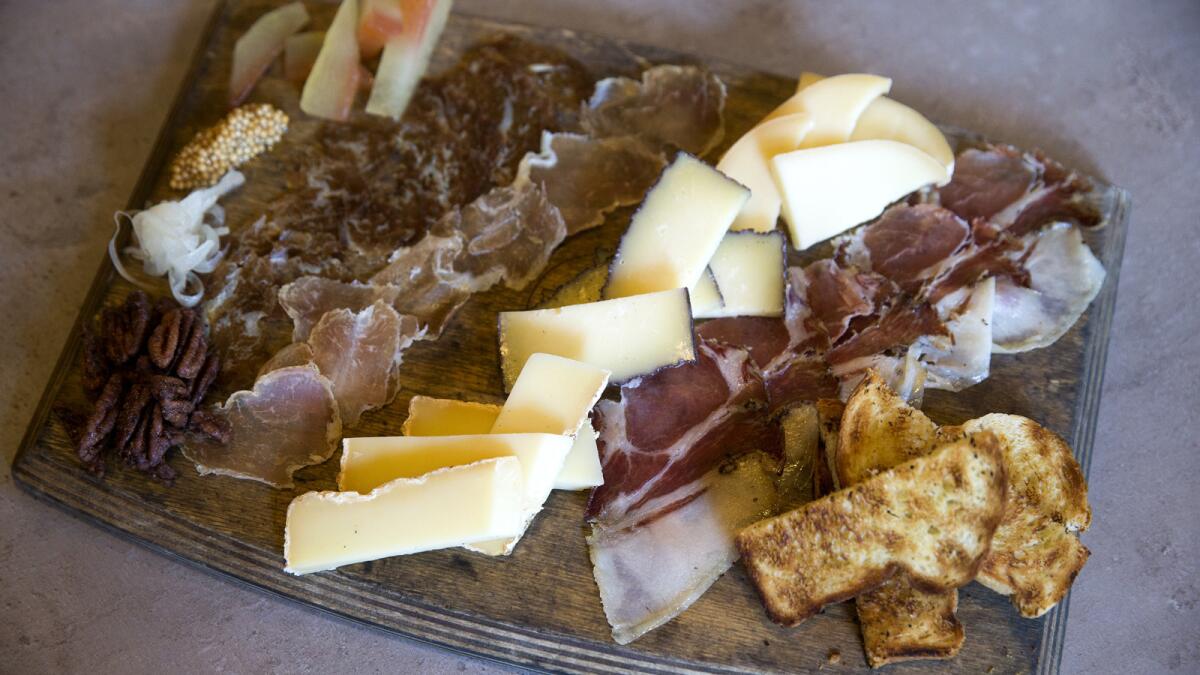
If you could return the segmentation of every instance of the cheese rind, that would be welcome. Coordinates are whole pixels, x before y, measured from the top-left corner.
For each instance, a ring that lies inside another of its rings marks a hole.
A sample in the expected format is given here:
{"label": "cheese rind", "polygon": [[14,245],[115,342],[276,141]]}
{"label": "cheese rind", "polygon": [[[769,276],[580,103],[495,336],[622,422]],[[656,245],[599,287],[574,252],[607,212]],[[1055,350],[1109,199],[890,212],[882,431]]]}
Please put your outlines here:
{"label": "cheese rind", "polygon": [[500,354],[506,389],[510,389],[530,356],[535,353],[549,353],[583,362],[611,371],[611,381],[618,383],[652,372],[662,367],[693,360],[695,356],[690,307],[686,287],[671,290],[558,308],[499,313]]}
{"label": "cheese rind", "polygon": [[623,236],[613,260],[604,292],[605,298],[619,298],[677,288],[687,288],[696,283],[724,234],[751,195],[749,190],[702,161],[685,153],[680,153],[648,193]]}
{"label": "cheese rind", "polygon": [[891,79],[869,74],[845,74],[819,80],[801,89],[767,116],[767,120],[805,111],[813,117],[813,127],[809,130],[801,144],[800,148],[812,148],[846,142],[850,137],[862,113],[874,100],[890,91]]}
{"label": "cheese rind", "polygon": [[813,125],[813,117],[807,113],[794,113],[763,122],[744,135],[734,143],[717,164],[717,169],[734,180],[750,189],[751,195],[731,225],[732,231],[749,230],[767,232],[775,229],[780,212],[782,199],[774,182],[770,168],[770,159],[776,155],[799,148],[804,138]]}
{"label": "cheese rind", "polygon": [[785,242],[782,232],[763,233],[746,231],[728,233],[710,262],[710,268],[723,301],[721,308],[704,312],[693,312],[697,318],[708,318],[742,316],[756,316],[777,317],[783,315],[785,286]]}
{"label": "cheese rind", "polygon": [[406,436],[437,436],[483,434],[490,433],[502,406],[449,399],[442,399],[418,395],[411,398],[408,409],[408,416],[401,429],[401,433]]}
{"label": "cheese rind", "polygon": [[611,375],[610,371],[576,360],[545,353],[534,353],[525,363],[503,407],[489,432],[494,434],[513,433],[548,433],[574,436],[603,392]]}
{"label": "cheese rind", "polygon": [[512,535],[522,528],[524,515],[519,503],[524,491],[520,462],[515,457],[501,457],[440,470],[412,479],[396,479],[366,494],[338,492],[309,492],[294,499],[288,507],[284,537],[285,571],[297,575],[333,569],[343,565],[455,546]]}
{"label": "cheese rind", "polygon": [[878,215],[891,203],[924,186],[936,183],[944,177],[945,167],[929,155],[907,144],[885,140],[866,140],[795,151],[776,156],[773,161],[774,174],[784,196],[783,214],[788,224],[793,246],[802,249],[839,234]]}
{"label": "cheese rind", "polygon": [[714,277],[710,268],[706,268],[698,282],[688,290],[693,317],[702,318],[717,315],[723,307],[724,303]]}

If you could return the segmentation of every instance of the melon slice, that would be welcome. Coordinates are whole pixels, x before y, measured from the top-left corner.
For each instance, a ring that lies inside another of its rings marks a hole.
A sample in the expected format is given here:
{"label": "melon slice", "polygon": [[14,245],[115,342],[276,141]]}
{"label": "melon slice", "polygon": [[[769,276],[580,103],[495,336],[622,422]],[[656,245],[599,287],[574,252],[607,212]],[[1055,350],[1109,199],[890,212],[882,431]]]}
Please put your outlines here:
{"label": "melon slice", "polygon": [[434,48],[447,20],[453,0],[401,0],[404,18],[402,31],[386,43],[366,109],[367,113],[399,119],[403,114],[416,87],[428,66]]}
{"label": "melon slice", "polygon": [[356,33],[357,29],[358,0],[343,0],[326,35],[324,42],[302,91],[300,106],[303,111],[312,116],[335,120],[344,120],[348,118],[362,77]]}
{"label": "melon slice", "polygon": [[262,15],[236,42],[233,53],[229,92],[229,102],[231,106],[236,106],[243,102],[266,71],[283,50],[286,41],[309,21],[309,15],[301,2],[294,2]]}
{"label": "melon slice", "polygon": [[361,4],[357,32],[357,38],[362,59],[372,59],[381,52],[388,41],[400,35],[404,28],[404,9],[402,0],[360,0]]}

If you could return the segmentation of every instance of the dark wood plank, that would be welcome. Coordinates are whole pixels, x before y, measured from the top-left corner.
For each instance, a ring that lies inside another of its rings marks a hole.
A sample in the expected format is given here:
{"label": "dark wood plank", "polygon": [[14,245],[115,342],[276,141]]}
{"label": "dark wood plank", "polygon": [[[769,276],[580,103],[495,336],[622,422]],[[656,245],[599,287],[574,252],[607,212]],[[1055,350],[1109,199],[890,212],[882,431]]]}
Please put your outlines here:
{"label": "dark wood plank", "polygon": [[[84,518],[190,564],[344,617],[456,650],[536,668],[576,672],[647,671],[806,671],[829,667],[827,656],[836,649],[844,669],[866,667],[851,606],[836,606],[796,629],[783,629],[767,621],[740,567],[735,567],[681,617],[624,648],[611,642],[583,542],[583,495],[556,493],[515,555],[498,561],[460,551],[442,551],[351,566],[336,572],[297,577],[282,573],[282,531],[287,504],[297,493],[334,487],[336,461],[299,472],[295,490],[277,491],[255,483],[219,477],[200,478],[181,458],[174,461],[182,476],[172,489],[120,469],[98,482],[79,467],[55,407],[80,403],[78,321],[22,444],[12,473],[24,488]],[[1084,467],[1088,469],[1129,200],[1119,189],[1107,192],[1108,226],[1088,236],[1110,274],[1105,287],[1083,321],[1053,347],[1029,354],[995,357],[990,380],[959,395],[931,393],[925,407],[938,422],[955,422],[995,410],[1033,416],[1070,439]],[[535,305],[563,283],[610,255],[631,214],[629,209],[611,216],[604,226],[566,241],[538,282],[520,293],[500,288],[474,297],[437,342],[419,343],[405,355],[401,394],[391,406],[367,414],[351,434],[397,433],[412,394],[495,400],[502,394],[493,325],[497,311]],[[1067,603],[1039,621],[1022,620],[1004,599],[973,584],[962,592],[960,615],[967,630],[967,645],[955,661],[901,665],[892,671],[1056,672],[1067,613]],[[166,196],[164,161],[197,130],[222,116],[231,44],[268,3],[256,0],[220,6],[131,201],[133,207]],[[569,32],[498,23],[456,14],[435,57],[434,69],[449,65],[466,46],[497,31],[513,33],[569,51],[599,76],[636,73],[645,62],[696,61],[685,55]],[[794,81],[728,64],[706,61],[728,84],[727,144],[790,93]],[[227,204],[231,223],[249,223],[282,189],[286,147],[254,163],[247,171],[251,184]],[[129,289],[104,263],[81,311],[80,321],[89,320],[103,303],[119,301]],[[294,111],[296,91],[272,77],[254,95]],[[302,143],[313,126],[298,116],[286,143]]]}

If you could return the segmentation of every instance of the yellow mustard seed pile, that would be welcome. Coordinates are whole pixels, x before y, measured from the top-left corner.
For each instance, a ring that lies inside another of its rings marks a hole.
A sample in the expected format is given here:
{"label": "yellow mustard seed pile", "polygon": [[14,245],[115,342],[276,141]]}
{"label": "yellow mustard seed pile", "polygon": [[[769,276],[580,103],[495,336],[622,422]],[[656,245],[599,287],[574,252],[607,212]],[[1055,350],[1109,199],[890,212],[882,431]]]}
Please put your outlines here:
{"label": "yellow mustard seed pile", "polygon": [[170,187],[174,189],[194,189],[212,186],[227,172],[272,147],[287,130],[289,119],[284,112],[268,104],[247,104],[234,109],[219,123],[198,133],[176,156],[170,168]]}

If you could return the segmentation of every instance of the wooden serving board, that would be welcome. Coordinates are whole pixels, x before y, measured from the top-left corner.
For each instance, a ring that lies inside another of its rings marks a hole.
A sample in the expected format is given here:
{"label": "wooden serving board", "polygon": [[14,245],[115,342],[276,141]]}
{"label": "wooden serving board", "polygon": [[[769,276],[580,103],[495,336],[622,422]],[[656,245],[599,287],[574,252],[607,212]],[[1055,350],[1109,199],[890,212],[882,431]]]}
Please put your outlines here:
{"label": "wooden serving board", "polygon": [[[350,566],[338,571],[297,577],[283,573],[281,551],[286,505],[304,491],[335,488],[336,460],[298,472],[295,490],[275,490],[257,483],[222,477],[200,477],[181,456],[171,461],[182,475],[171,489],[132,471],[116,468],[100,481],[81,468],[56,408],[82,403],[79,375],[80,328],[105,303],[118,302],[129,289],[104,262],[21,446],[12,474],[27,490],[80,516],[184,562],[347,618],[451,649],[534,668],[571,672],[650,671],[742,672],[864,669],[865,663],[852,605],[837,605],[792,630],[769,623],[741,567],[735,566],[683,615],[625,647],[610,639],[585,547],[582,515],[586,494],[556,492],[513,556],[499,560],[453,549]],[[1031,416],[1069,439],[1083,466],[1088,470],[1129,203],[1124,192],[1110,187],[1104,195],[1108,224],[1087,237],[1109,273],[1105,287],[1082,321],[1053,347],[1027,354],[994,357],[991,378],[961,394],[930,392],[924,407],[937,422],[954,423],[995,410]],[[604,226],[570,239],[556,252],[542,278],[522,293],[500,288],[474,297],[459,313],[439,341],[418,343],[405,354],[399,398],[387,408],[369,413],[348,435],[397,434],[412,394],[497,401],[502,394],[495,333],[496,312],[536,305],[557,287],[611,255],[632,211],[615,212]],[[962,590],[959,614],[968,636],[960,657],[948,662],[917,662],[894,667],[893,671],[1054,672],[1059,666],[1068,602],[1040,620],[1022,620],[1007,600],[974,583]],[[214,14],[188,77],[130,202],[132,208],[166,197],[165,161],[199,129],[223,115],[231,44],[270,3],[257,1],[223,4]],[[451,64],[466,45],[500,31],[563,48],[584,63],[596,76],[635,75],[646,62],[697,62],[694,57],[571,32],[498,23],[456,14],[443,37],[433,68]],[[701,59],[728,85],[726,144],[793,92],[795,80]],[[281,189],[281,175],[266,157],[247,171],[251,183]],[[227,200],[232,220],[246,215],[258,205],[236,195]]]}

